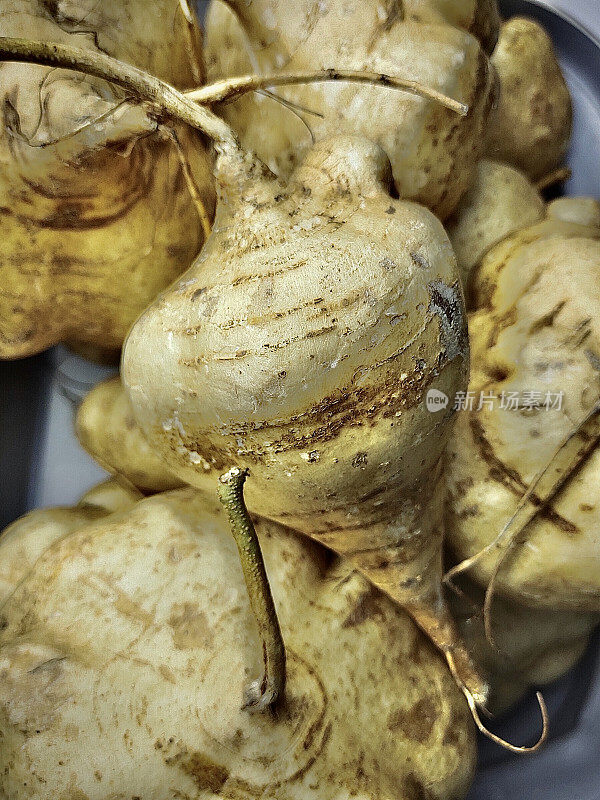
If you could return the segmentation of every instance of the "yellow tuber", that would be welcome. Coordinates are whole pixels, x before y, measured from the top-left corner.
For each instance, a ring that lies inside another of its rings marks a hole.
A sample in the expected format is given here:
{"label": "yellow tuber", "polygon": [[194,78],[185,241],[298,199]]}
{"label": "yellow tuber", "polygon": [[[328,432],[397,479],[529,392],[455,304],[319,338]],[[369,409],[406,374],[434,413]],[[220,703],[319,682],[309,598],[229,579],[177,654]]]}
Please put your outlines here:
{"label": "yellow tuber", "polygon": [[572,106],[571,97],[555,53],[551,39],[543,27],[533,20],[515,16],[502,26],[498,43],[491,59],[499,78],[499,95],[497,105],[491,115],[487,132],[487,153],[491,158],[509,163],[521,170],[533,180],[541,179],[562,165],[570,141],[572,128]]}
{"label": "yellow tuber", "polygon": [[[190,265],[208,232],[214,205],[211,159],[204,141],[185,126],[162,126],[126,93],[99,79],[64,70],[13,62],[0,66],[0,95],[4,111],[0,123],[0,221],[2,233],[0,304],[0,358],[9,359],[30,355],[66,339],[80,346],[119,349],[130,324],[156,295]],[[106,53],[149,70],[182,88],[191,88],[204,80],[200,32],[185,0],[124,0],[118,3],[89,0],[42,2],[35,0],[3,0],[0,18],[0,36],[19,36],[74,45],[93,55]]]}
{"label": "yellow tuber", "polygon": [[456,254],[464,287],[468,288],[470,273],[490,249],[511,234],[542,220],[545,214],[545,204],[538,190],[522,172],[508,165],[482,158],[478,164],[474,184],[462,200],[455,214],[447,223],[447,230]]}
{"label": "yellow tuber", "polygon": [[219,111],[240,135],[243,145],[252,150],[277,174],[286,179],[302,160],[314,141],[336,134],[361,134],[381,144],[390,159],[399,196],[423,203],[444,219],[453,211],[472,180],[472,170],[483,149],[485,127],[492,98],[493,78],[486,55],[476,38],[456,25],[485,33],[486,43],[494,43],[498,17],[495,0],[460,2],[381,2],[374,0],[332,0],[326,3],[297,2],[291,5],[280,0],[230,0],[227,9],[220,0],[213,0],[207,18],[206,55],[209,74],[212,80],[245,72],[265,72],[328,68],[367,69],[388,74],[397,74],[399,65],[404,75],[466,103],[471,110],[463,120],[447,109],[428,100],[376,89],[337,84],[320,84],[279,89],[276,96],[252,95],[220,107]]}
{"label": "yellow tuber", "polygon": [[180,479],[201,488],[215,486],[220,475],[232,466],[250,470],[246,496],[252,511],[308,534],[343,555],[411,613],[481,700],[486,690],[474,676],[443,603],[441,591],[441,558],[443,531],[443,451],[451,428],[452,408],[431,414],[426,405],[427,393],[452,395],[466,386],[468,358],[464,308],[455,258],[440,222],[426,209],[389,196],[390,164],[379,146],[359,138],[345,137],[317,143],[287,184],[258,169],[255,163],[222,156],[216,166],[221,195],[213,231],[194,266],[142,315],[130,332],[123,354],[122,375],[136,415],[151,445]]}
{"label": "yellow tuber", "polygon": [[114,480],[109,480],[88,491],[74,507],[60,507],[33,511],[23,516],[3,531],[0,540],[0,603],[3,603],[13,590],[27,575],[46,548],[59,538],[89,523],[102,518],[112,513],[130,508],[141,498],[139,494],[124,487]]}
{"label": "yellow tuber", "polygon": [[[15,583],[2,605],[0,681],[0,794],[12,800],[151,798],[260,798],[264,800],[338,800],[342,797],[458,800],[466,796],[477,758],[474,730],[463,698],[438,654],[408,617],[365,580],[312,543],[272,523],[260,521],[259,531],[288,649],[288,683],[284,701],[276,715],[249,715],[239,707],[245,673],[256,668],[257,636],[236,553],[224,515],[215,502],[189,489],[144,499],[129,510],[56,533],[25,578]],[[5,557],[0,537],[0,570]]]}
{"label": "yellow tuber", "polygon": [[476,308],[469,323],[472,351],[471,401],[474,409],[461,412],[451,440],[447,477],[449,489],[448,545],[476,581],[489,589],[486,609],[490,631],[493,626],[491,603],[494,591],[534,608],[600,612],[600,505],[598,501],[600,377],[600,281],[600,227],[562,221],[568,217],[590,222],[590,201],[564,200],[546,221],[513,235],[490,251],[475,274],[473,284]]}
{"label": "yellow tuber", "polygon": [[82,446],[98,463],[110,472],[123,477],[144,493],[153,493],[179,487],[183,482],[168,470],[163,461],[152,450],[134,417],[129,399],[124,390],[119,376],[101,382],[88,393],[78,410],[76,420],[76,434]]}

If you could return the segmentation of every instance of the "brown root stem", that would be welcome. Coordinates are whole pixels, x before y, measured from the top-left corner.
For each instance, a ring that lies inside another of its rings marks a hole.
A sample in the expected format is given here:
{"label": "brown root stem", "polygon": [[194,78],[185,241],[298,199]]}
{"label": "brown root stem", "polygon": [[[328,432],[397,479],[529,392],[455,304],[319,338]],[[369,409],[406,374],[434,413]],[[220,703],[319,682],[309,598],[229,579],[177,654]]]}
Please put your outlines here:
{"label": "brown root stem", "polygon": [[41,42],[18,38],[0,37],[0,61],[12,61],[30,63],[57,68],[70,69],[104,79],[129,91],[138,99],[145,101],[157,110],[170,117],[182,121],[199,130],[218,144],[228,146],[239,151],[240,147],[236,137],[231,128],[215,114],[189,99],[169,84],[133,66],[101,53],[86,50],[61,44]]}
{"label": "brown root stem", "polygon": [[205,242],[211,233],[212,227],[210,218],[200,192],[193,177],[188,160],[179,140],[175,129],[162,125],[162,129],[173,144],[175,148],[186,183],[188,191],[196,209],[202,229]]}
{"label": "brown root stem", "polygon": [[571,169],[567,167],[560,167],[541,178],[536,184],[538,191],[542,192],[558,184],[570,180],[572,173]]}

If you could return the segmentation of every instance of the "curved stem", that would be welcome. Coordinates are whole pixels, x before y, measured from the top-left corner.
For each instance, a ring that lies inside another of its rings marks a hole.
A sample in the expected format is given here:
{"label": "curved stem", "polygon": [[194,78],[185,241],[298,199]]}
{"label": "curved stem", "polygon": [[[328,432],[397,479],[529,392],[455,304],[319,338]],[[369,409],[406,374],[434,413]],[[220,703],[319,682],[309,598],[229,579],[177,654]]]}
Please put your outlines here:
{"label": "curved stem", "polygon": [[238,547],[242,567],[252,610],[256,619],[262,644],[264,663],[264,676],[251,685],[247,692],[245,706],[254,710],[264,710],[273,706],[282,695],[284,690],[286,657],[284,644],[267,576],[260,546],[252,520],[246,508],[243,497],[243,487],[249,471],[233,468],[219,479],[218,495],[228,515],[232,533]]}
{"label": "curved stem", "polygon": [[447,659],[450,669],[457,683],[463,692],[467,701],[472,717],[479,731],[489,739],[510,752],[521,754],[531,754],[537,752],[546,743],[549,733],[549,717],[546,705],[542,694],[538,691],[536,695],[539,705],[542,718],[542,732],[537,742],[532,746],[518,746],[510,743],[488,730],[481,720],[478,708],[478,703],[472,692],[464,685],[456,671],[452,658],[449,656]]}
{"label": "curved stem", "polygon": [[264,75],[246,75],[225,79],[204,87],[184,93],[187,98],[203,104],[209,104],[234,99],[248,92],[275,86],[303,84],[326,81],[342,81],[366,84],[397,89],[430,99],[463,116],[467,115],[469,107],[463,103],[453,99],[434,89],[429,88],[416,81],[369,71],[326,69],[327,70],[281,72]]}
{"label": "curved stem", "polygon": [[76,70],[111,82],[133,93],[135,97],[150,103],[166,115],[186,123],[203,133],[219,145],[228,145],[239,151],[240,146],[231,128],[215,114],[194,102],[169,84],[135,67],[104,54],[61,44],[40,42],[19,38],[0,37],[0,61],[11,61],[31,63],[52,67]]}
{"label": "curved stem", "polygon": [[553,187],[558,184],[568,181],[572,176],[572,172],[570,168],[566,167],[560,167],[547,174],[538,180],[535,187],[541,192]]}

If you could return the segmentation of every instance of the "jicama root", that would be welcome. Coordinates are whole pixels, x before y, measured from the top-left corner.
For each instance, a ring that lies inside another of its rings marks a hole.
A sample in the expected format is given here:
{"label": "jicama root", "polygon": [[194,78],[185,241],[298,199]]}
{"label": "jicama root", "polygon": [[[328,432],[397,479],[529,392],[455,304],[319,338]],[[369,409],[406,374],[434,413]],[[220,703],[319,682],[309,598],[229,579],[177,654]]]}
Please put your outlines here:
{"label": "jicama root", "polygon": [[139,494],[124,487],[115,480],[109,480],[99,485],[85,494],[77,505],[70,507],[59,507],[33,511],[19,519],[3,531],[0,540],[0,604],[3,604],[16,587],[22,582],[33,568],[37,560],[52,543],[73,531],[113,513],[131,508],[140,498]]}
{"label": "jicama root", "polygon": [[509,163],[521,170],[534,181],[544,177],[562,165],[571,138],[573,113],[571,97],[548,34],[536,21],[515,16],[502,26],[498,43],[491,60],[498,74],[500,90],[497,105],[491,115],[487,131],[487,152],[491,158]]}
{"label": "jicama root", "polygon": [[121,476],[146,494],[164,491],[181,486],[181,480],[168,470],[163,461],[154,453],[134,417],[129,399],[122,386],[121,379],[117,376],[100,383],[90,391],[78,409],[75,426],[78,439],[86,451],[107,471]]}
{"label": "jicama root", "polygon": [[[425,209],[392,199],[388,192],[389,164],[379,147],[356,137],[318,143],[288,185],[266,174],[240,175],[223,159],[217,167],[217,182],[224,186],[213,232],[194,267],[139,319],[126,340],[122,376],[137,416],[152,446],[183,481],[202,487],[233,465],[251,469],[246,493],[251,510],[312,536],[348,558],[376,584],[402,604],[447,655],[473,693],[482,701],[486,690],[473,675],[444,606],[440,590],[443,494],[441,460],[453,413],[452,408],[432,415],[424,402],[429,391],[453,394],[465,385],[468,354],[462,298],[452,248],[439,222]],[[168,353],[161,343],[165,334],[169,337]]]}
{"label": "jicama root", "polygon": [[[184,121],[213,138],[217,152],[216,179],[220,197],[214,229],[194,266],[141,316],[127,338],[122,373],[136,413],[151,443],[182,479],[199,486],[229,468],[252,471],[250,502],[262,513],[334,546],[408,611],[443,653],[481,731],[487,733],[476,711],[488,694],[455,630],[441,593],[442,491],[441,459],[454,412],[451,404],[435,415],[424,401],[449,396],[466,383],[468,346],[463,301],[454,252],[440,223],[427,209],[392,199],[387,188],[391,178],[389,162],[378,145],[356,137],[339,138],[315,147],[288,185],[276,179],[258,159],[241,149],[233,132],[222,120],[153,77],[105,57],[92,60],[58,46],[38,44],[34,47],[37,63],[63,63],[104,76],[148,99],[157,113]],[[0,57],[32,58],[32,43],[0,40]],[[256,332],[264,341],[257,349]]]}
{"label": "jicama root", "polygon": [[[4,110],[0,124],[0,217],[2,221],[2,284],[0,288],[0,359],[26,357],[68,338],[77,345],[119,350],[129,326],[150,301],[191,263],[209,230],[215,202],[209,151],[201,138],[186,127],[157,131],[157,123],[140,104],[127,102],[131,96],[94,77],[15,62],[0,67],[0,96]],[[35,0],[3,0],[0,18],[0,36],[21,36],[74,45],[92,54],[106,53],[149,70],[183,89],[204,82],[200,32],[187,7],[187,0],[100,2],[93,0],[42,2]],[[188,169],[201,201],[201,207],[191,202],[184,172]]]}
{"label": "jicama root", "polygon": [[596,199],[588,197],[566,197],[555,200],[547,205],[547,215],[549,219],[556,219],[564,222],[573,223],[586,226],[600,228],[600,201]]}
{"label": "jicama root", "polygon": [[320,84],[282,89],[277,94],[283,104],[257,94],[220,107],[219,111],[238,133],[244,146],[256,152],[277,175],[286,179],[301,162],[314,141],[336,134],[361,134],[379,143],[390,158],[398,195],[424,203],[444,219],[453,211],[473,179],[473,169],[483,149],[485,127],[493,92],[493,77],[485,54],[475,37],[455,26],[487,32],[486,41],[494,41],[498,18],[495,0],[482,2],[393,2],[333,0],[325,4],[298,2],[291,5],[277,0],[226,3],[238,14],[242,26],[220,0],[214,0],[207,16],[206,57],[211,80],[246,72],[268,72],[339,67],[395,74],[400,64],[407,75],[469,105],[470,113],[462,120],[438,104],[406,95],[348,85]]}
{"label": "jicama root", "polygon": [[468,301],[469,297],[468,287],[470,273],[490,249],[513,233],[541,221],[545,215],[545,204],[539,192],[523,173],[508,165],[482,158],[478,165],[474,184],[462,200],[455,214],[447,223],[447,230],[455,251]]}
{"label": "jicama root", "polygon": [[[467,707],[441,659],[410,618],[360,576],[304,538],[265,520],[257,524],[288,650],[288,689],[278,715],[249,716],[240,709],[245,672],[256,667],[257,637],[235,548],[219,503],[188,489],[140,501],[131,510],[86,524],[76,530],[58,529],[23,582],[16,581],[2,607],[0,686],[0,793],[11,800],[72,797],[106,800],[110,797],[243,797],[270,800],[338,800],[342,797],[458,800],[465,797],[476,765],[476,742]],[[0,537],[0,571],[6,559]]]}
{"label": "jicama root", "polygon": [[472,355],[471,400],[473,407],[460,415],[451,440],[447,480],[449,486],[448,543],[461,565],[452,572],[465,571],[487,589],[486,624],[491,639],[495,630],[492,601],[495,592],[534,608],[600,612],[600,568],[598,483],[600,426],[600,365],[599,318],[600,228],[562,221],[567,218],[591,221],[593,203],[565,200],[551,208],[549,219],[506,240],[487,255],[473,279],[477,307],[470,320]]}

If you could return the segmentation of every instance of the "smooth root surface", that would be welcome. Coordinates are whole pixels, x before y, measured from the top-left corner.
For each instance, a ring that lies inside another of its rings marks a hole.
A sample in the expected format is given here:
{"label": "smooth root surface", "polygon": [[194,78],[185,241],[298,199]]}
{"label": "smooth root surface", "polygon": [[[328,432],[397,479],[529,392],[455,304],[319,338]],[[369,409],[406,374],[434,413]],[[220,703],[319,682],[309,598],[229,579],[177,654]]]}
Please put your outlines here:
{"label": "smooth root surface", "polygon": [[240,709],[244,685],[260,668],[260,651],[235,546],[224,516],[215,503],[187,489],[141,501],[132,509],[89,524],[50,544],[33,569],[2,605],[0,681],[1,790],[15,800],[140,798],[144,800],[204,800],[239,796],[278,800],[337,800],[343,796],[380,800],[458,799],[465,796],[475,764],[475,742],[466,704],[441,659],[407,616],[361,578],[328,557],[322,549],[272,524],[260,522],[259,533],[288,651],[288,680],[285,702],[276,715],[253,715]]}

